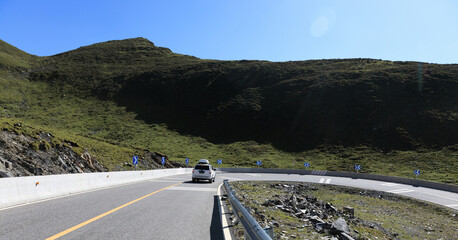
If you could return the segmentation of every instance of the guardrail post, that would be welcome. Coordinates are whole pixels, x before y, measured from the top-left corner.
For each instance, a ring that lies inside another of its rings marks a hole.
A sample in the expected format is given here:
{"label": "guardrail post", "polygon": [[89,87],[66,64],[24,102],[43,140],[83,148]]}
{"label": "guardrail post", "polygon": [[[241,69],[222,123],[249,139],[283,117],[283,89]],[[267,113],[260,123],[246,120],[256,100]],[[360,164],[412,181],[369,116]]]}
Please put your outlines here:
{"label": "guardrail post", "polygon": [[263,229],[273,240],[274,236],[274,231],[273,227],[267,226],[269,227],[267,227]]}

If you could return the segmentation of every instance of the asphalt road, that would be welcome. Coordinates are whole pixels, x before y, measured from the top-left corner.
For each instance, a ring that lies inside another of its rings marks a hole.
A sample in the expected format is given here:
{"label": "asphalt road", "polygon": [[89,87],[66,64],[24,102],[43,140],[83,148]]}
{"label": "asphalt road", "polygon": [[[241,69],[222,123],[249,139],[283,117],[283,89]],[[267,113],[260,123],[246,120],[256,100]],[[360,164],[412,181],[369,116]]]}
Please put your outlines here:
{"label": "asphalt road", "polygon": [[11,208],[0,209],[0,239],[45,239],[49,238],[70,239],[222,239],[220,215],[216,202],[217,187],[221,184],[223,179],[236,180],[274,180],[297,181],[342,185],[390,192],[412,197],[450,207],[458,210],[458,194],[437,190],[406,185],[368,180],[304,175],[224,173],[218,172],[216,183],[192,183],[190,174],[157,179],[150,181],[132,184],[84,193]]}

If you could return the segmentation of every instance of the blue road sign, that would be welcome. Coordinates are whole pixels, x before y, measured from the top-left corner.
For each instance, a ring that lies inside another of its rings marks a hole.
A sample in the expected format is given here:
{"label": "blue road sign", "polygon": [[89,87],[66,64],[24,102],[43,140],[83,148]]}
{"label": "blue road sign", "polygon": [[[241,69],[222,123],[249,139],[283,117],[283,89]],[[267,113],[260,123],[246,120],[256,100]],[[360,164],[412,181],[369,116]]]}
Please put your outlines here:
{"label": "blue road sign", "polygon": [[138,156],[133,156],[133,165],[137,165],[138,163]]}
{"label": "blue road sign", "polygon": [[416,175],[420,175],[420,170],[414,170],[414,174]]}
{"label": "blue road sign", "polygon": [[222,164],[222,159],[218,159],[217,162],[217,164]]}
{"label": "blue road sign", "polygon": [[162,161],[161,162],[163,166],[165,163],[165,157],[162,157]]}
{"label": "blue road sign", "polygon": [[361,170],[361,165],[355,165],[355,170]]}
{"label": "blue road sign", "polygon": [[256,163],[259,167],[260,166],[262,165],[262,161],[256,161]]}
{"label": "blue road sign", "polygon": [[189,164],[189,158],[186,158],[185,160],[186,164]]}
{"label": "blue road sign", "polygon": [[310,163],[306,162],[305,164],[304,162],[304,167],[310,167]]}

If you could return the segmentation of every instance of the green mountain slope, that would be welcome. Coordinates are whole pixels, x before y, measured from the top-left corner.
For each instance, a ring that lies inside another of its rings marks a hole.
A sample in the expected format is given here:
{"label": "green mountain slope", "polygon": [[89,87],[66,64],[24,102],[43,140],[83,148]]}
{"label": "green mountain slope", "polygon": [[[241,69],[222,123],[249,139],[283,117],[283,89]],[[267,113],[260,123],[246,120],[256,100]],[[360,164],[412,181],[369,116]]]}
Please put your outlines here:
{"label": "green mountain slope", "polygon": [[448,172],[450,168],[457,169],[458,65],[443,65],[407,62],[394,62],[365,59],[329,60],[279,63],[262,61],[227,61],[205,60],[173,53],[169,49],[157,47],[146,39],[138,38],[95,44],[53,56],[38,58],[22,52],[2,42],[2,51],[7,54],[0,55],[0,118],[28,123],[77,142],[111,170],[123,168],[122,163],[130,161],[131,155],[138,154],[145,150],[162,152],[172,160],[183,161],[186,156],[193,159],[208,158],[212,161],[222,157],[226,166],[254,166],[256,160],[262,160],[265,167],[297,167],[305,161],[311,162],[314,169],[322,169],[351,171],[354,164],[362,164],[364,171],[410,177],[414,168],[421,168],[428,173],[424,178],[456,183],[458,177],[456,171]]}
{"label": "green mountain slope", "polygon": [[227,143],[239,140],[253,140],[273,143],[276,147],[291,151],[310,149],[324,143],[351,146],[362,144],[373,146],[386,150],[397,149],[415,149],[422,146],[439,147],[457,144],[458,65],[442,65],[407,62],[393,62],[365,59],[331,60],[277,63],[257,61],[212,61],[174,54],[168,49],[156,47],[146,39],[138,38],[97,44],[40,60],[41,68],[32,70],[30,79],[51,83],[69,93],[77,93],[84,96],[95,96],[103,100],[111,100],[137,113],[144,120],[155,123],[164,122],[180,132],[204,137],[214,142]]}

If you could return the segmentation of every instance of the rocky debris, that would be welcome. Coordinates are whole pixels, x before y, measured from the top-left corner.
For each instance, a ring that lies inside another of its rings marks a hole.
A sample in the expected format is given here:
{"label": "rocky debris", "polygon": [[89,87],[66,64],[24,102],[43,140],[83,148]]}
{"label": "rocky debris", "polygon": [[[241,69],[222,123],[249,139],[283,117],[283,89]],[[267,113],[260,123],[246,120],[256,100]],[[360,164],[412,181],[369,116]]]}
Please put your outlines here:
{"label": "rocky debris", "polygon": [[35,175],[43,175],[73,173],[94,172],[107,171],[107,169],[91,156],[89,152],[84,152],[81,156],[74,151],[73,147],[78,146],[77,143],[61,141],[57,139],[49,133],[40,132],[35,136],[28,136],[7,131],[0,131],[0,177],[28,176]]}
{"label": "rocky debris", "polygon": [[[394,239],[397,239],[397,235],[386,230],[378,223],[363,221],[355,217],[355,209],[351,207],[345,207],[342,209],[338,209],[330,203],[319,200],[309,193],[317,189],[315,186],[303,183],[294,185],[278,183],[274,183],[269,187],[283,190],[285,194],[275,195],[271,198],[264,201],[263,206],[278,209],[300,219],[306,224],[299,227],[309,226],[319,233],[326,233],[333,237],[325,239],[345,239],[350,240],[357,239],[358,232],[351,229],[347,223],[350,222],[356,226],[361,225],[378,229]],[[381,198],[389,198],[393,196],[375,191],[358,190],[357,194],[371,196]],[[273,220],[269,222],[264,221],[266,225],[279,228],[282,224]],[[430,229],[425,229],[425,231],[430,231]],[[259,219],[259,214],[256,218]]]}

